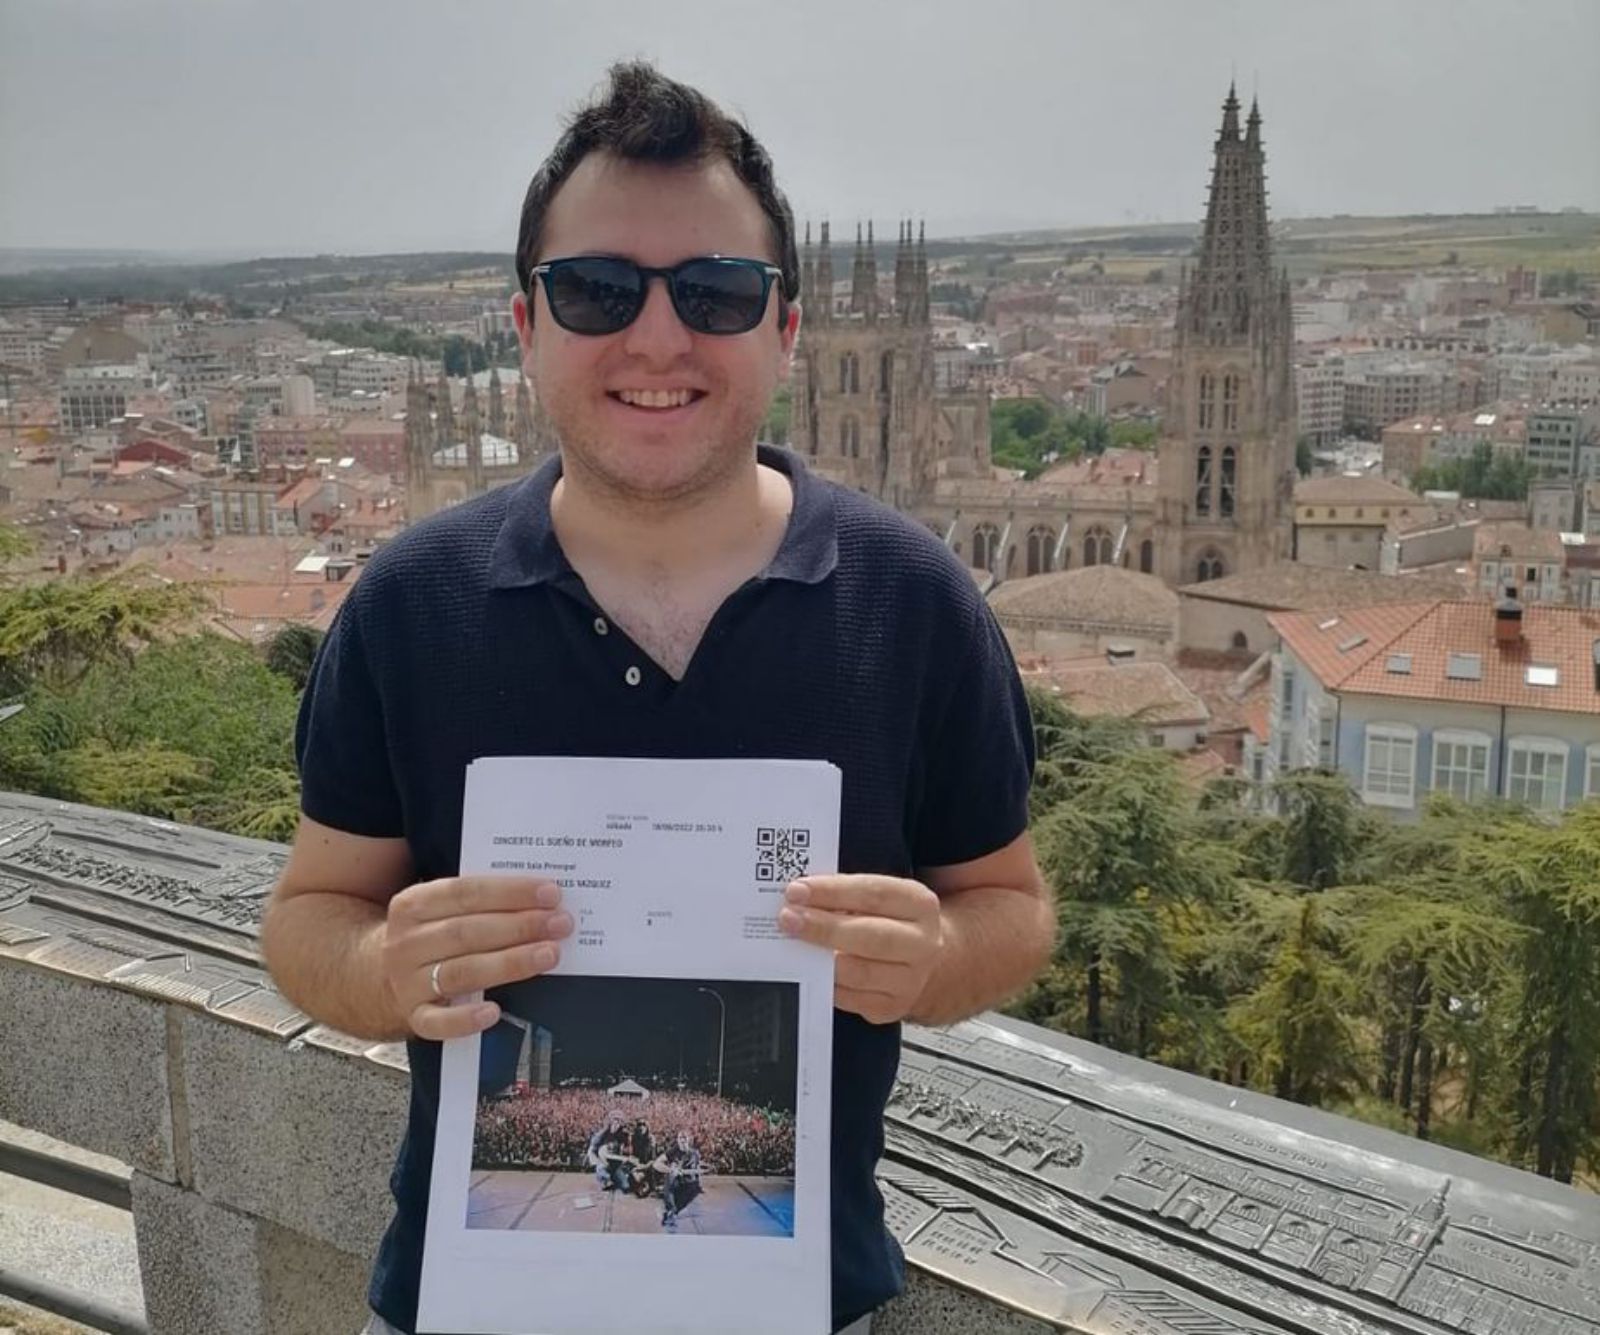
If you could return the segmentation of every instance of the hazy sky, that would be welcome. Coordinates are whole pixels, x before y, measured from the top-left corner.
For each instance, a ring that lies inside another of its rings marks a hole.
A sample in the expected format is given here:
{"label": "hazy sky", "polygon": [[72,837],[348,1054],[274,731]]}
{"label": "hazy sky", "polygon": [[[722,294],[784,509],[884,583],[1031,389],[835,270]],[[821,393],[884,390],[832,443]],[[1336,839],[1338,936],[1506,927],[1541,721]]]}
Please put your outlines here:
{"label": "hazy sky", "polygon": [[1273,215],[1487,210],[1504,202],[1600,209],[1600,0],[886,0],[517,0],[180,0],[0,0],[0,246],[195,249],[271,254],[512,247],[521,193],[568,109],[596,84],[610,59],[642,54],[742,113],[771,150],[796,212],[852,229],[857,217],[925,216],[934,235],[1016,227],[1194,219],[1202,212],[1211,145],[1230,74],[1261,98]]}

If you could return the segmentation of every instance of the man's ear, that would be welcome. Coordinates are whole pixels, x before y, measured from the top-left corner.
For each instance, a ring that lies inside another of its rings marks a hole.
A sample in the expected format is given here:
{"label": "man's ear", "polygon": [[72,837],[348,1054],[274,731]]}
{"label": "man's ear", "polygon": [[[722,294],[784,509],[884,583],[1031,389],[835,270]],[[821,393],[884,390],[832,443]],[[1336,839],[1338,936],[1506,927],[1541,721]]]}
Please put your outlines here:
{"label": "man's ear", "polygon": [[534,301],[519,291],[511,298],[511,311],[518,338],[521,355],[520,359],[524,372],[528,373],[532,350]]}

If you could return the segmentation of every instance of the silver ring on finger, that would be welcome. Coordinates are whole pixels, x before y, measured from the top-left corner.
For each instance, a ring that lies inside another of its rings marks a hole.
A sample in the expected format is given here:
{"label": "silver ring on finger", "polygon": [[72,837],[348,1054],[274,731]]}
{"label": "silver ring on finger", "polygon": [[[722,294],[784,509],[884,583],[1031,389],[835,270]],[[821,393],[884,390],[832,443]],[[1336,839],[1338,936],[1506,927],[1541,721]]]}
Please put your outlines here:
{"label": "silver ring on finger", "polygon": [[446,999],[446,995],[440,984],[440,973],[443,961],[433,963],[429,971],[429,980],[432,992],[435,998],[442,1001]]}

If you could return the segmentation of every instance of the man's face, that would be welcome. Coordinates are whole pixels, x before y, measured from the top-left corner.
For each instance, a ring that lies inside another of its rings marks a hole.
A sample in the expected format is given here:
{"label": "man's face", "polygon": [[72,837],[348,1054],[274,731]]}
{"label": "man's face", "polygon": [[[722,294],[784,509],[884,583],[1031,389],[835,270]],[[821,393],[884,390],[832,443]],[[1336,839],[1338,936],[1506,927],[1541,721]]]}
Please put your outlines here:
{"label": "man's face", "polygon": [[[566,470],[621,500],[655,502],[694,499],[749,465],[753,442],[777,385],[786,378],[799,315],[794,306],[785,328],[777,323],[777,280],[759,326],[739,336],[696,334],[679,321],[663,280],[651,280],[644,308],[632,325],[612,335],[590,336],[569,333],[554,322],[541,284],[536,279],[531,309],[520,293],[512,302],[526,369],[561,442]],[[777,262],[766,218],[753,195],[725,161],[671,167],[625,162],[597,152],[586,157],[557,191],[549,208],[537,261],[588,254],[618,255],[647,266],[668,267],[688,258],[714,254]],[[664,391],[688,394],[682,406],[648,407],[626,401],[638,391]]]}

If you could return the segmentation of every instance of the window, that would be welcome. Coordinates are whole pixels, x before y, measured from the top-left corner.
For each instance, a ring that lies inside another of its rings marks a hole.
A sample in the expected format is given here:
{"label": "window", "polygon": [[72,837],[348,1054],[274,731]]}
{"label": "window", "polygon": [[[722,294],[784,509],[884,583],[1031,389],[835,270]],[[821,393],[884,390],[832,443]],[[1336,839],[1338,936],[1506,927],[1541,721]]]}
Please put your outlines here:
{"label": "window", "polygon": [[1223,386],[1224,390],[1222,426],[1225,431],[1238,430],[1238,377],[1230,374],[1225,376]]}
{"label": "window", "polygon": [[1506,796],[1510,800],[1523,803],[1536,810],[1555,811],[1564,807],[1568,745],[1554,738],[1516,738],[1510,743],[1507,760]]}
{"label": "window", "polygon": [[1214,412],[1214,387],[1213,376],[1202,373],[1199,377],[1199,394],[1197,424],[1198,430],[1207,431],[1212,428]]}
{"label": "window", "polygon": [[1195,501],[1196,514],[1203,516],[1209,515],[1211,511],[1211,491],[1212,453],[1209,445],[1202,445],[1197,452]]}
{"label": "window", "polygon": [[1414,803],[1416,740],[1416,728],[1401,724],[1373,723],[1366,726],[1363,783],[1363,797],[1369,804],[1409,809]]}
{"label": "window", "polygon": [[1112,537],[1108,531],[1097,526],[1089,531],[1085,536],[1083,547],[1085,567],[1097,564],[1111,564],[1114,546]]}
{"label": "window", "polygon": [[1153,573],[1153,564],[1154,548],[1152,539],[1144,539],[1140,545],[1139,568],[1142,573]]}
{"label": "window", "polygon": [[1489,791],[1489,761],[1491,742],[1486,734],[1465,731],[1439,730],[1433,734],[1433,770],[1432,787],[1435,791],[1448,793],[1465,801],[1472,801],[1484,797]]}
{"label": "window", "polygon": [[1050,571],[1055,538],[1052,530],[1045,526],[1037,526],[1029,530],[1027,537],[1027,573],[1029,576]]}
{"label": "window", "polygon": [[1232,445],[1224,447],[1221,457],[1221,467],[1219,505],[1221,516],[1225,518],[1231,518],[1235,510],[1236,478],[1236,451]]}
{"label": "window", "polygon": [[1585,798],[1600,798],[1600,745],[1591,745],[1587,748],[1585,794]]}
{"label": "window", "polygon": [[1323,714],[1319,717],[1317,763],[1318,767],[1325,770],[1334,769],[1334,753],[1336,734],[1336,719],[1334,715]]}
{"label": "window", "polygon": [[1203,582],[1222,578],[1224,571],[1222,559],[1215,551],[1207,551],[1198,560],[1196,570],[1196,582]]}
{"label": "window", "polygon": [[997,555],[999,532],[992,524],[979,524],[974,530],[972,537],[972,568],[982,570],[992,570]]}

